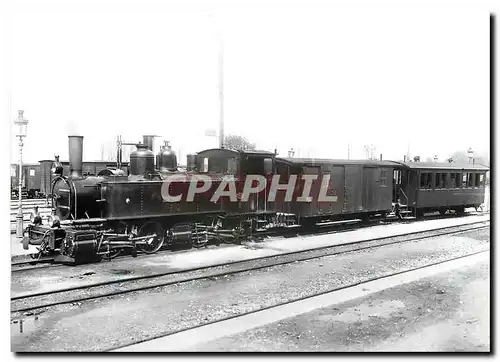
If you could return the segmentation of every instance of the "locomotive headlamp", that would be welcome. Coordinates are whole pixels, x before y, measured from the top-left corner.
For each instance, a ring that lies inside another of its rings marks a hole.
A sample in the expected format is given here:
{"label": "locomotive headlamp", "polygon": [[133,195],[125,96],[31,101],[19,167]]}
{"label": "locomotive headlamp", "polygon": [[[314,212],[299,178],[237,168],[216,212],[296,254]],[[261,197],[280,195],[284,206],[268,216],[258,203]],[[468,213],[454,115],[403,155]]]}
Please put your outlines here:
{"label": "locomotive headlamp", "polygon": [[41,216],[38,215],[32,212],[30,214],[30,222],[35,225],[40,225],[42,224],[42,220]]}
{"label": "locomotive headlamp", "polygon": [[49,227],[60,227],[60,221],[58,217],[54,215],[49,215],[47,219]]}

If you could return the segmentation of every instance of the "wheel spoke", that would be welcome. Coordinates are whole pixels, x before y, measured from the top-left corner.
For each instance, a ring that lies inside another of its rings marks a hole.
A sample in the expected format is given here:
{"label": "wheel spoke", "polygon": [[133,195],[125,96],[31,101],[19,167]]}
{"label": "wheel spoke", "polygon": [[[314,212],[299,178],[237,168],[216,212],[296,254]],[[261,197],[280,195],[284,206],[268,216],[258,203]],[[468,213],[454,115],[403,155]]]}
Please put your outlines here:
{"label": "wheel spoke", "polygon": [[159,223],[150,221],[145,224],[139,229],[138,236],[156,235],[148,239],[146,239],[146,243],[142,242],[137,244],[137,248],[142,251],[148,254],[152,254],[159,250],[162,246],[164,242],[165,237],[163,227]]}

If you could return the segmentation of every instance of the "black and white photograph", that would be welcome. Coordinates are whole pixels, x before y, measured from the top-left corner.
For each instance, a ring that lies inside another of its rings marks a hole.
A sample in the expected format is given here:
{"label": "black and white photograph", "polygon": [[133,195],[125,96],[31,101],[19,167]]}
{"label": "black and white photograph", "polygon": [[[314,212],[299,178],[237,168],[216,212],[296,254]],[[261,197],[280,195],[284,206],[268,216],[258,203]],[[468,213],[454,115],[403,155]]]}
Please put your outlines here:
{"label": "black and white photograph", "polygon": [[15,357],[26,352],[368,352],[459,352],[492,353],[490,230],[492,156],[494,48],[497,18],[487,5],[440,6],[415,2],[370,4],[361,2],[234,2],[155,1],[147,3],[109,1],[103,3],[10,1],[5,7],[4,170],[10,169],[10,264],[5,285],[10,295],[10,351]]}

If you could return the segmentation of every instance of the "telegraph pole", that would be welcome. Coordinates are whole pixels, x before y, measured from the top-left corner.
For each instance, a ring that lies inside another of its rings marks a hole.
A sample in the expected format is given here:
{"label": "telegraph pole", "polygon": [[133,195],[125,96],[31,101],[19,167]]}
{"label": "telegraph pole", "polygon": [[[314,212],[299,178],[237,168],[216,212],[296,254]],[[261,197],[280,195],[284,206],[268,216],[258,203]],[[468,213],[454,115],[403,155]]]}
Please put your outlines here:
{"label": "telegraph pole", "polygon": [[219,114],[220,118],[219,123],[219,147],[224,149],[224,106],[223,83],[223,54],[224,48],[222,36],[219,29],[218,34],[219,50],[218,54],[219,62],[219,95],[220,109]]}

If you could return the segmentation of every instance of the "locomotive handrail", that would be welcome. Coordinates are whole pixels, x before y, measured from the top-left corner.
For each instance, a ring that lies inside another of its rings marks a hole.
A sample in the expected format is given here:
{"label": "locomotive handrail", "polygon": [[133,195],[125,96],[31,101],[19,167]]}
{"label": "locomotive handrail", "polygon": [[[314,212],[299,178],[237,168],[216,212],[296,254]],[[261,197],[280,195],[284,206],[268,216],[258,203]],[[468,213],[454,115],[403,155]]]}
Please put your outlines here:
{"label": "locomotive handrail", "polygon": [[402,193],[406,200],[406,205],[408,205],[409,200],[406,194],[405,193],[401,187],[400,189],[401,193]]}

